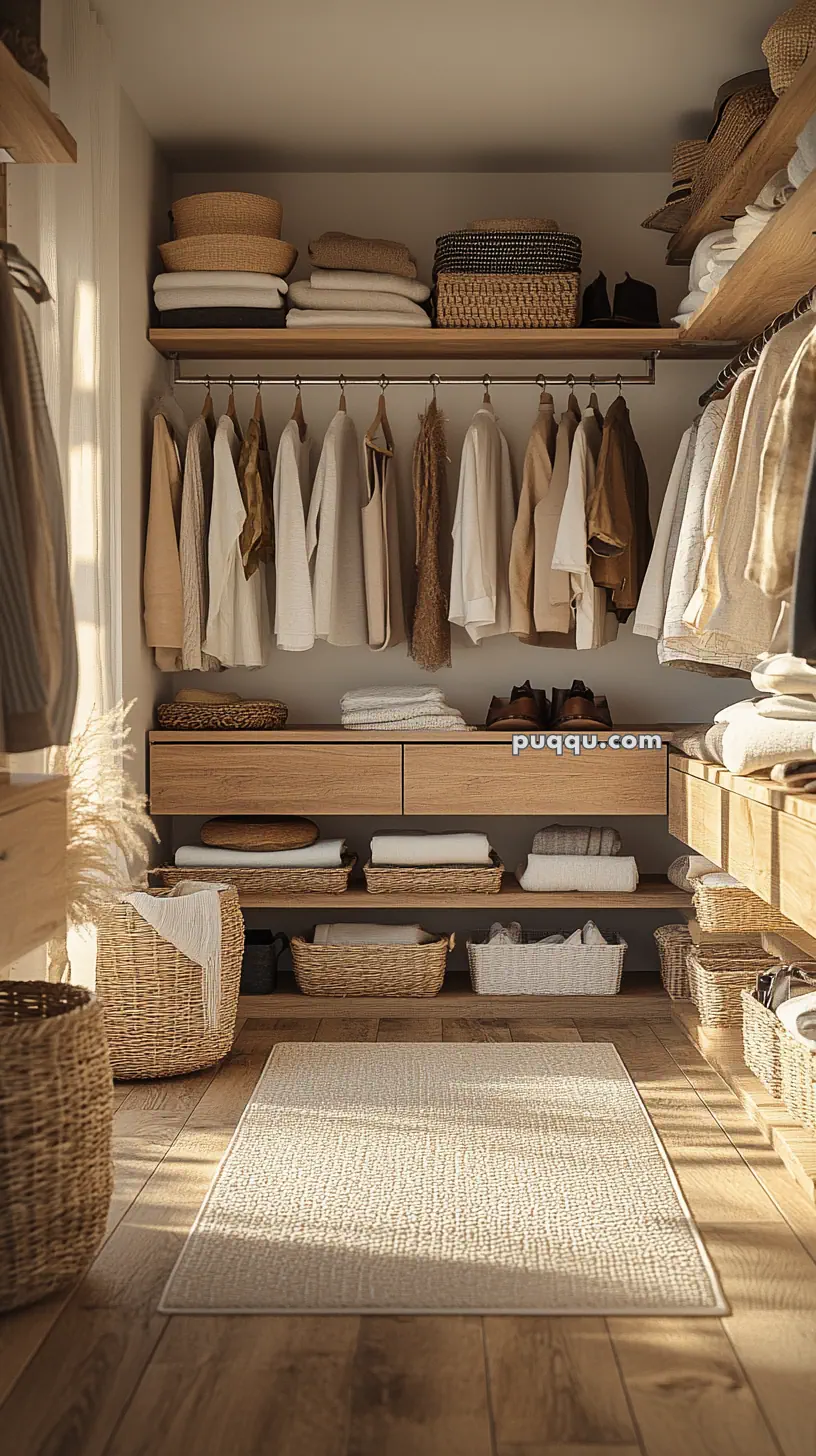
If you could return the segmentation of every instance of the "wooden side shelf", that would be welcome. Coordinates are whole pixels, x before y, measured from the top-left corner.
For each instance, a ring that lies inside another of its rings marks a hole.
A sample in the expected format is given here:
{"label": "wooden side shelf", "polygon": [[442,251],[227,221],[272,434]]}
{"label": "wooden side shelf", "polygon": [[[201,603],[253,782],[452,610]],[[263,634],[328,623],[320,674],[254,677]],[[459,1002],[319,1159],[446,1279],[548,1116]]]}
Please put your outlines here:
{"label": "wooden side shelf", "polygon": [[790,86],[777,103],[763,126],[701,207],[673,237],[668,246],[667,261],[671,264],[684,264],[689,262],[697,245],[706,235],[727,225],[727,221],[741,214],[747,204],[754,202],[765,183],[778,171],[787,166],[796,148],[796,137],[816,110],[816,52],[812,52]]}
{"label": "wooden side shelf", "polygon": [[75,163],[77,159],[77,145],[69,131],[43,100],[28,76],[4,45],[0,42],[0,147],[10,153],[16,163],[55,164]]}

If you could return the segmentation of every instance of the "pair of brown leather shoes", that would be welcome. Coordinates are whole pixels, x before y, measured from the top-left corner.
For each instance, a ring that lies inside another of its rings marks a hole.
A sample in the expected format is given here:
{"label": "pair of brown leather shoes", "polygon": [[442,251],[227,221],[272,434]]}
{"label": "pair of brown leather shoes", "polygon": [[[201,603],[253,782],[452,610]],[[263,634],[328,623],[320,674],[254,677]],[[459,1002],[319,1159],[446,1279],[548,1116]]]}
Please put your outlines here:
{"label": "pair of brown leather shoes", "polygon": [[528,732],[551,728],[556,731],[590,728],[612,728],[612,722],[606,696],[594,696],[581,680],[575,680],[569,689],[553,688],[551,705],[544,690],[532,688],[529,681],[513,689],[510,698],[492,698],[485,725],[489,729]]}
{"label": "pair of brown leather shoes", "polygon": [[525,732],[542,730],[550,724],[550,709],[546,694],[543,690],[532,689],[529,680],[519,687],[513,688],[510,698],[492,697],[485,724],[487,728]]}
{"label": "pair of brown leather shoes", "polygon": [[595,696],[581,680],[574,680],[570,689],[553,688],[551,727],[557,731],[564,730],[602,728],[609,728],[613,726],[607,700],[604,695]]}

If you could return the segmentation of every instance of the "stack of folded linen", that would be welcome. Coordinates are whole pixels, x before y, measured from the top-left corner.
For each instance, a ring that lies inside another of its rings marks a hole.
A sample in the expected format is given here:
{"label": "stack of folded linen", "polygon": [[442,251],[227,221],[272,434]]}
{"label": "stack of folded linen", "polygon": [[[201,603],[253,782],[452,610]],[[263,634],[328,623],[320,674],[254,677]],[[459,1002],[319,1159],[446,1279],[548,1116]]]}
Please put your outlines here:
{"label": "stack of folded linen", "polygon": [[417,279],[416,263],[404,245],[386,240],[358,238],[339,233],[326,233],[309,245],[309,256],[313,265],[310,280],[293,283],[290,288],[287,327],[430,327],[430,318],[424,305],[430,297],[430,288]]}
{"label": "stack of folded linen", "polygon": [[346,840],[341,839],[326,839],[302,848],[271,851],[267,850],[239,850],[201,845],[187,845],[179,847],[175,853],[175,866],[181,868],[270,868],[279,867],[302,868],[333,868],[341,866],[347,850]]}
{"label": "stack of folded linen", "polygon": [[722,744],[722,763],[734,774],[771,773],[775,780],[799,792],[816,789],[816,669],[789,654],[778,654],[760,661],[752,673],[752,686],[770,695],[733,704],[716,713],[715,724],[723,725]]}
{"label": "stack of folded linen", "polygon": [[444,866],[491,866],[491,846],[488,838],[484,833],[465,832],[463,833],[382,834],[372,836],[370,852],[371,864],[375,866],[433,867]]}
{"label": "stack of folded linen", "polygon": [[161,272],[154,281],[154,300],[163,327],[198,328],[204,327],[261,328],[283,327],[285,323],[284,295],[289,291],[285,279],[272,274],[240,271],[192,271]]}
{"label": "stack of folded linen", "polygon": [[541,892],[563,892],[576,891],[610,893],[635,892],[638,882],[638,870],[635,858],[620,855],[621,841],[617,830],[608,827],[590,826],[568,826],[555,824],[536,833],[531,852],[517,870],[517,878],[522,890]]}
{"label": "stack of folded linen", "polygon": [[711,290],[720,283],[733,265],[791,197],[796,189],[789,180],[787,171],[783,169],[774,174],[762,188],[754,203],[748,205],[742,215],[738,217],[730,228],[717,231],[704,237],[697,247],[691,261],[689,279],[689,292],[679,306],[674,322],[682,325],[702,306]]}
{"label": "stack of folded linen", "polygon": [[361,689],[348,691],[341,700],[341,724],[344,728],[355,729],[406,731],[413,730],[472,731],[459,711],[447,704],[441,689],[434,687],[386,687]]}

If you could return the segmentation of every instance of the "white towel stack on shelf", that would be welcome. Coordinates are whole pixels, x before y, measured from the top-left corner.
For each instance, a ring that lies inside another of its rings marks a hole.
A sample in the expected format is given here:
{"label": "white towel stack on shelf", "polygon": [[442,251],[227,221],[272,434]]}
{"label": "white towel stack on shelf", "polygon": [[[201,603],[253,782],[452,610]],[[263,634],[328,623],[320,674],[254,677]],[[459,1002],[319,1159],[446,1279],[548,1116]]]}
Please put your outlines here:
{"label": "white towel stack on shelf", "polygon": [[341,698],[341,725],[346,729],[404,731],[438,730],[445,731],[471,731],[459,711],[447,704],[441,689],[434,687],[385,687],[351,690]]}
{"label": "white towel stack on shelf", "polygon": [[273,851],[234,850],[202,845],[187,845],[179,847],[175,853],[175,865],[180,868],[271,868],[278,867],[301,868],[333,868],[341,866],[347,847],[344,839],[326,839],[303,848]]}
{"label": "white towel stack on shelf", "polygon": [[431,321],[428,312],[421,305],[430,298],[430,288],[418,280],[389,274],[349,270],[314,268],[309,281],[297,281],[290,286],[289,302],[290,306],[286,321],[288,327],[430,327]]}
{"label": "white towel stack on shelf", "polygon": [[202,271],[190,270],[158,274],[154,282],[154,299],[157,310],[162,314],[168,311],[198,309],[283,310],[288,284],[281,277],[262,273],[238,271]]}
{"label": "white towel stack on shelf", "polygon": [[517,870],[517,879],[522,889],[533,892],[570,892],[627,893],[637,890],[639,876],[636,861],[633,857],[620,855],[620,836],[614,828],[593,826],[569,826],[553,824],[537,832],[533,842],[533,850]]}
{"label": "white towel stack on shelf", "polygon": [[370,855],[372,866],[434,867],[443,866],[489,866],[491,862],[491,847],[488,837],[483,833],[464,832],[464,833],[376,835],[372,837]]}

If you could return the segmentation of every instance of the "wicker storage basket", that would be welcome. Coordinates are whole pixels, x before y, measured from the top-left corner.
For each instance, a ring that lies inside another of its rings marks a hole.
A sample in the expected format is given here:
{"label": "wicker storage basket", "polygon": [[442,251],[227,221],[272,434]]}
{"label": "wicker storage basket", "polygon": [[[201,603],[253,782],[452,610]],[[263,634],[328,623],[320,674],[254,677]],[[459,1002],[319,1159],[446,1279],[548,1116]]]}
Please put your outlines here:
{"label": "wicker storage basket", "polygon": [[688,953],[693,946],[687,923],[676,923],[658,927],[653,934],[659,951],[661,978],[665,990],[672,999],[689,999],[691,995],[686,961]]}
{"label": "wicker storage basket", "polygon": [[794,1038],[777,1018],[776,1034],[778,1039],[780,1057],[781,1093],[784,1102],[792,1117],[807,1128],[816,1129],[816,1054]]}
{"label": "wicker storage basket", "polygon": [[745,1063],[772,1096],[779,1098],[782,1094],[781,1054],[777,1032],[780,1024],[777,1015],[758,1000],[755,991],[743,990],[741,994],[743,1025],[743,1051]]}
{"label": "wicker storage basket", "polygon": [[687,964],[691,995],[699,1014],[701,1025],[709,1027],[729,1027],[742,1025],[742,991],[754,989],[757,974],[762,970],[779,963],[776,957],[763,951],[750,942],[735,941],[712,948],[694,948],[687,955]]}
{"label": "wicker storage basket", "polygon": [[732,933],[738,936],[756,934],[762,931],[783,931],[790,928],[791,922],[776,909],[749,890],[741,886],[724,887],[707,886],[700,880],[696,880],[693,900],[700,929],[709,932]]}
{"label": "wicker storage basket", "polygon": [[476,933],[466,941],[472,986],[477,994],[502,995],[612,995],[618,993],[627,945],[618,934],[604,932],[609,943],[605,946],[569,946],[540,944],[542,939],[553,931],[524,931],[522,943],[514,945],[488,943],[488,931]]}
{"label": "wicker storage basket", "polygon": [[266,731],[284,728],[288,715],[286,704],[273,700],[246,700],[235,704],[215,704],[170,702],[157,705],[157,721],[161,729],[176,731]]}
{"label": "wicker storage basket", "polygon": [[203,1001],[202,969],[157,934],[129,903],[112,904],[98,928],[97,991],[102,1005],[114,1076],[123,1080],[182,1075],[218,1063],[230,1050],[235,1027],[244,937],[243,920],[236,891],[232,888],[220,892],[222,928],[221,961],[221,994],[217,1023],[212,1030],[206,1024]]}
{"label": "wicker storage basket", "polygon": [[436,288],[436,322],[438,327],[501,328],[529,329],[538,328],[571,328],[577,325],[580,277],[578,272],[544,274],[468,274],[444,273],[439,275]]}
{"label": "wicker storage basket", "polygon": [[0,983],[0,1309],[7,1310],[41,1299],[74,1281],[90,1264],[104,1236],[113,1182],[111,1147],[113,1089],[102,1012],[92,993],[82,987],[28,981]]}
{"label": "wicker storage basket", "polygon": [[185,880],[199,880],[229,884],[238,892],[252,894],[341,894],[347,891],[350,876],[357,862],[356,855],[347,854],[339,867],[296,867],[288,866],[257,868],[232,866],[194,867],[163,866],[150,871],[151,881],[162,888],[169,888]]}
{"label": "wicker storage basket", "polygon": [[243,192],[220,191],[192,195],[178,200],[173,204],[172,215],[175,238],[180,239],[201,235],[243,234],[279,239],[282,221],[282,206],[280,202],[269,197]]}
{"label": "wicker storage basket", "polygon": [[439,993],[444,979],[448,951],[455,945],[452,934],[421,945],[317,945],[300,937],[293,937],[290,944],[296,982],[300,990],[307,995],[343,998],[362,996],[397,997],[432,997]]}
{"label": "wicker storage basket", "polygon": [[234,271],[263,273],[284,277],[290,272],[297,259],[297,249],[287,242],[271,238],[232,233],[201,235],[179,239],[158,245],[165,271]]}
{"label": "wicker storage basket", "polygon": [[505,867],[491,850],[491,866],[456,865],[411,867],[395,866],[373,866],[370,861],[363,866],[368,890],[372,894],[412,893],[436,895],[462,894],[466,893],[499,894]]}

